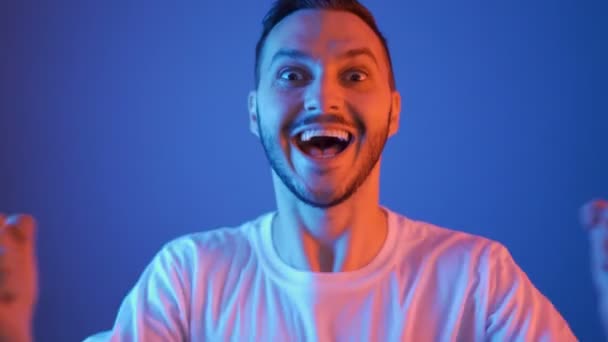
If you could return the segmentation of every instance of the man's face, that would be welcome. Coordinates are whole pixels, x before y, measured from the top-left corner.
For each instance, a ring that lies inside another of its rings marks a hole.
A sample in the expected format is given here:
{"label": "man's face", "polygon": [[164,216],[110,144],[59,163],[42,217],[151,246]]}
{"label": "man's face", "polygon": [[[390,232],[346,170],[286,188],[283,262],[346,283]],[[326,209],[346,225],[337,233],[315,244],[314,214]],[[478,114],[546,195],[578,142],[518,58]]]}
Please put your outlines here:
{"label": "man's face", "polygon": [[348,12],[317,10],[300,10],[282,20],[268,35],[260,63],[260,78],[258,89],[250,95],[251,131],[260,137],[267,157],[274,171],[293,194],[305,203],[324,208],[338,204],[349,198],[366,179],[379,159],[387,138],[396,132],[400,107],[399,93],[390,90],[388,62],[379,38],[360,18]]}

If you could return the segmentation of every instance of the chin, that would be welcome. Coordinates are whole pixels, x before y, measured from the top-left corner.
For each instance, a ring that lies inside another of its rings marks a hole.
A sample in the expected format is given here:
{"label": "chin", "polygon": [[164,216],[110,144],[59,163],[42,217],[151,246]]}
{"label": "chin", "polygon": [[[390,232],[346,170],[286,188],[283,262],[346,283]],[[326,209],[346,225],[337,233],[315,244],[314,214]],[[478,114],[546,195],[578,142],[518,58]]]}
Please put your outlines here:
{"label": "chin", "polygon": [[305,194],[300,193],[296,195],[301,201],[313,207],[321,209],[326,209],[340,205],[346,201],[351,198],[354,191],[348,192],[342,189],[338,191],[309,191]]}

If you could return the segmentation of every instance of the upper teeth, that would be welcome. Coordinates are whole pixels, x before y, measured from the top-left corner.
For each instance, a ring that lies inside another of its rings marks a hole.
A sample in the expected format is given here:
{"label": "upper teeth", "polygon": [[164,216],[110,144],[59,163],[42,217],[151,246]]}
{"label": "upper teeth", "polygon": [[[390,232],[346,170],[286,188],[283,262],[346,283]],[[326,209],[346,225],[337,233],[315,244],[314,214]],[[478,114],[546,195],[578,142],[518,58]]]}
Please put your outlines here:
{"label": "upper teeth", "polygon": [[348,141],[349,137],[349,133],[345,131],[337,129],[311,129],[304,131],[301,135],[301,140],[305,142],[310,140],[311,138],[320,136],[327,137],[332,137],[337,138],[343,141]]}

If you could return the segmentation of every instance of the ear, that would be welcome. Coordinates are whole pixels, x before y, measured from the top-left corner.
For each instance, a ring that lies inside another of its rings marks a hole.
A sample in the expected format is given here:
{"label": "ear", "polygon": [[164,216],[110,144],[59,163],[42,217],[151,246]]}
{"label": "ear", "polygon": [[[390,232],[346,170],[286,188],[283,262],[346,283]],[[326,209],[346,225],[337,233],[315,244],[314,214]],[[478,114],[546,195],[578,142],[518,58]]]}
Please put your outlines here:
{"label": "ear", "polygon": [[397,133],[399,128],[401,109],[401,96],[399,92],[395,90],[391,95],[391,116],[389,124],[389,132],[388,136],[390,137]]}
{"label": "ear", "polygon": [[253,89],[248,96],[248,100],[249,122],[250,130],[255,136],[260,137],[259,130],[258,122],[257,103],[257,92]]}

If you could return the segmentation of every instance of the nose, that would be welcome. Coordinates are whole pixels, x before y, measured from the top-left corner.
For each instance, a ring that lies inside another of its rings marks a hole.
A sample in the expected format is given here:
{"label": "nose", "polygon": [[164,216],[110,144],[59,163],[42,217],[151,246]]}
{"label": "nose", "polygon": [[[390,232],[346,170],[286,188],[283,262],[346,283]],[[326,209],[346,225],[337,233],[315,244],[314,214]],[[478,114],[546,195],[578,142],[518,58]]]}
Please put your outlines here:
{"label": "nose", "polygon": [[307,112],[314,113],[319,113],[338,112],[342,110],[343,102],[343,96],[340,84],[336,81],[332,80],[326,76],[318,78],[311,83],[310,83],[305,95],[304,107]]}

